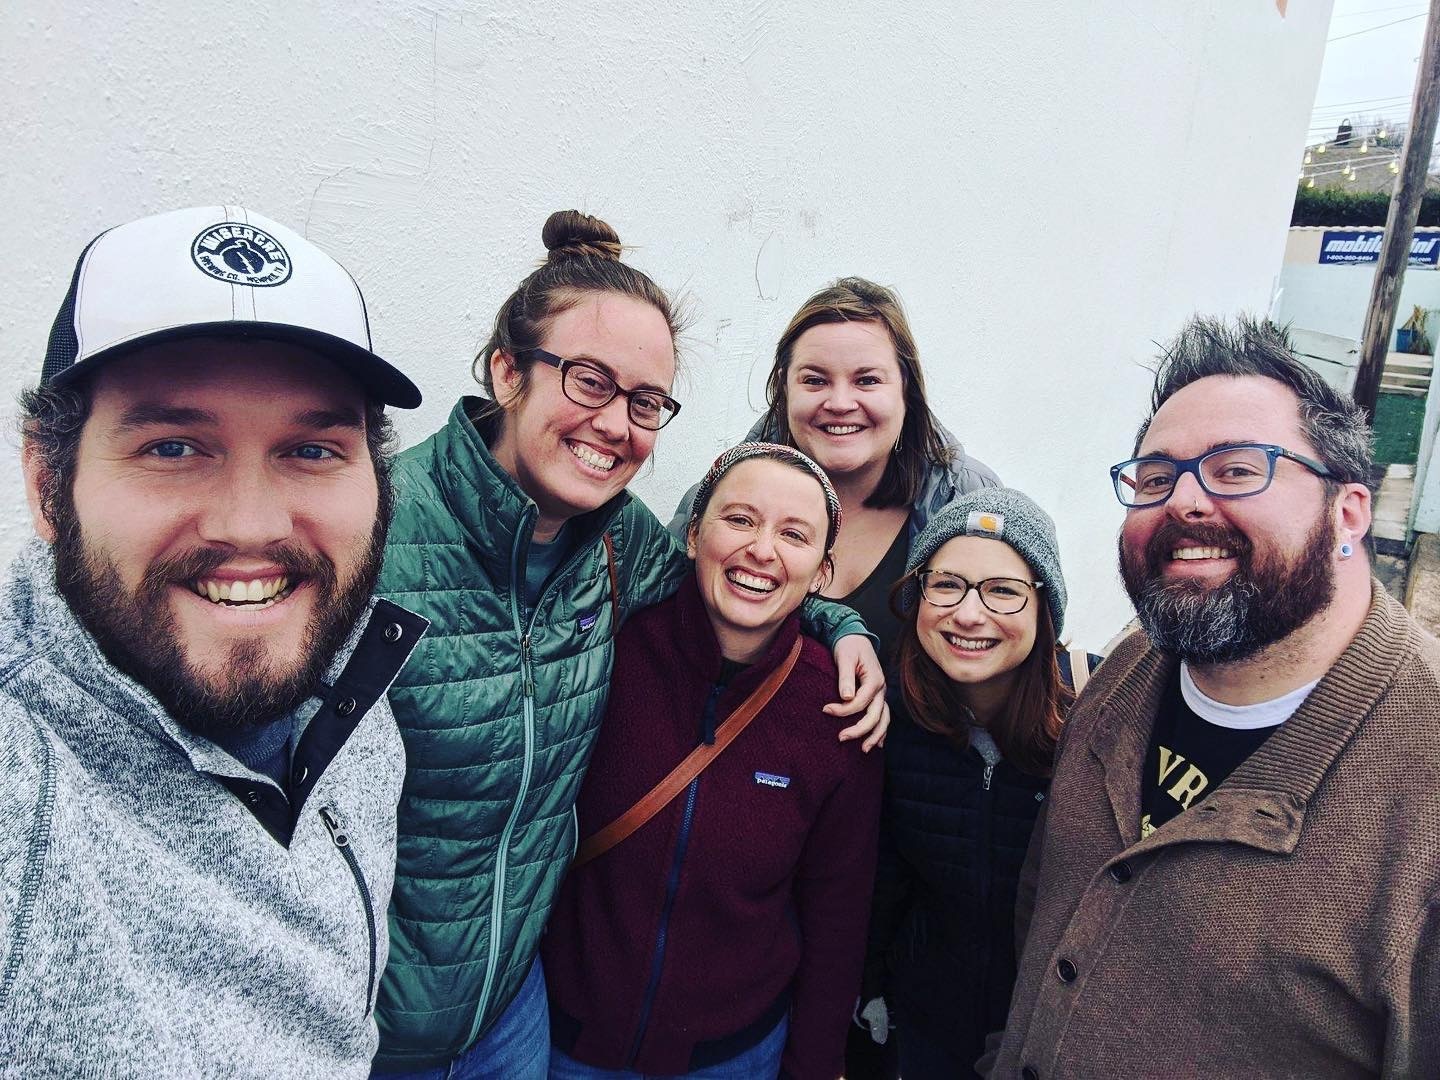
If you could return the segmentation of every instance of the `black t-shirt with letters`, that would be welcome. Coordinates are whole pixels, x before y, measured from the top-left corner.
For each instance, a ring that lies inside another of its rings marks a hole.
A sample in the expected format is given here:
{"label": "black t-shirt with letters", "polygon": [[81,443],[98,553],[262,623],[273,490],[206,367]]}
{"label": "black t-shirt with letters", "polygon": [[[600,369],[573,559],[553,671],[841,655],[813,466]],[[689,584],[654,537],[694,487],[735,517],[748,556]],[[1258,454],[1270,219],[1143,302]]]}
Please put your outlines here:
{"label": "black t-shirt with letters", "polygon": [[1141,838],[1146,837],[1158,827],[1200,802],[1219,785],[1281,725],[1241,730],[1212,723],[1193,711],[1183,697],[1178,666],[1163,693],[1147,751],[1142,782]]}

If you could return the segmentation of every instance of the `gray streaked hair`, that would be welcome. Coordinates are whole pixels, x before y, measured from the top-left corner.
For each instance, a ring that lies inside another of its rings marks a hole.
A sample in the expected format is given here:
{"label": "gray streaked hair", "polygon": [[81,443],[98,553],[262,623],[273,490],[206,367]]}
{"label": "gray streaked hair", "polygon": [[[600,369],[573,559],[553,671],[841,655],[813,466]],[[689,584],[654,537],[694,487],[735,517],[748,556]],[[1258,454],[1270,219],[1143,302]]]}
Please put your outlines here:
{"label": "gray streaked hair", "polygon": [[1364,413],[1349,394],[1335,389],[1294,354],[1287,329],[1259,317],[1242,315],[1232,323],[1216,317],[1195,315],[1163,349],[1156,363],[1150,414],[1140,426],[1134,443],[1136,455],[1157,410],[1179,390],[1210,376],[1256,376],[1276,380],[1296,394],[1301,428],[1320,460],[1333,474],[1325,483],[1333,493],[1343,484],[1356,483],[1370,487],[1373,456],[1370,428]]}

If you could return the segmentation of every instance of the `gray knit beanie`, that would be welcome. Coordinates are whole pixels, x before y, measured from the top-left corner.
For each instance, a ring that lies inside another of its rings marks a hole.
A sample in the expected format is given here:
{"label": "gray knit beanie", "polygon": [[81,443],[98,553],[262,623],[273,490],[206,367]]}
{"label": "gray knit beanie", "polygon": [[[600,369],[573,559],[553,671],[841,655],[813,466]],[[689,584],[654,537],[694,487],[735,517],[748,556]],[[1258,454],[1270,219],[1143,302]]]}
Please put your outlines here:
{"label": "gray knit beanie", "polygon": [[[1025,494],[1015,489],[993,487],[980,489],[955,499],[934,515],[911,547],[906,569],[907,575],[924,566],[937,550],[950,540],[959,536],[978,536],[1001,540],[1016,551],[1044,584],[1044,600],[1048,602],[1057,641],[1061,635],[1067,595],[1059,560],[1055,526],[1050,516]],[[913,610],[919,595],[917,579],[909,577],[901,593],[902,608],[907,612]]]}

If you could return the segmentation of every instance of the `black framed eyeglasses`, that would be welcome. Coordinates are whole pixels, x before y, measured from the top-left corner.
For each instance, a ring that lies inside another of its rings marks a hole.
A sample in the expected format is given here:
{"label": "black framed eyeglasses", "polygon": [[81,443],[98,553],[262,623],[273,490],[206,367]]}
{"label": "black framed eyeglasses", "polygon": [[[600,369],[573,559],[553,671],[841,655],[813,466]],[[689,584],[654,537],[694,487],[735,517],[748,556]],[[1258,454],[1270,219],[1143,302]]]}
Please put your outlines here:
{"label": "black framed eyeglasses", "polygon": [[962,576],[941,570],[920,570],[914,572],[924,599],[935,607],[947,608],[959,606],[972,589],[978,594],[983,606],[995,614],[1005,615],[1018,613],[1024,609],[1034,591],[1043,587],[1044,583],[1006,577],[992,577],[973,583]]}
{"label": "black framed eyeglasses", "polygon": [[626,397],[630,422],[648,430],[659,430],[671,421],[681,408],[680,402],[660,392],[646,389],[628,390],[620,387],[612,377],[600,368],[584,361],[565,359],[541,348],[526,350],[535,358],[560,371],[562,390],[567,398],[577,404],[591,408],[602,408],[619,395]]}
{"label": "black framed eyeglasses", "polygon": [[1159,506],[1167,501],[1184,473],[1193,473],[1204,492],[1216,498],[1238,498],[1257,495],[1265,491],[1273,481],[1277,459],[1281,457],[1294,461],[1321,477],[1332,477],[1334,473],[1321,463],[1274,444],[1241,444],[1217,449],[1193,458],[1181,459],[1159,456],[1137,458],[1115,465],[1110,470],[1117,499],[1128,508]]}

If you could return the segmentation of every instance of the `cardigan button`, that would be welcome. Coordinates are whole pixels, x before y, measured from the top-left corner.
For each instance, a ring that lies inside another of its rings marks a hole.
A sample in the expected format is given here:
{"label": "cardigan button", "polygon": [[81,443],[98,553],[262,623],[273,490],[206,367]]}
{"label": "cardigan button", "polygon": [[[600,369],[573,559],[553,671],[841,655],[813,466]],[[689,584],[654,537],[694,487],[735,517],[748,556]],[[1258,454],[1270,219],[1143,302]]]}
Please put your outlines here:
{"label": "cardigan button", "polygon": [[1113,881],[1119,884],[1124,884],[1130,881],[1134,873],[1128,863],[1122,860],[1116,863],[1110,867],[1108,872]]}
{"label": "cardigan button", "polygon": [[1027,1065],[1022,1068],[1021,1073],[1022,1080],[1039,1080],[1039,1072],[1031,1066]]}
{"label": "cardigan button", "polygon": [[391,623],[384,629],[384,636],[387,641],[394,642],[399,641],[403,634],[401,626],[397,623]]}
{"label": "cardigan button", "polygon": [[1072,983],[1078,977],[1078,970],[1075,964],[1067,958],[1063,958],[1058,961],[1056,969],[1058,975],[1062,982],[1067,983]]}
{"label": "cardigan button", "polygon": [[348,696],[336,704],[336,713],[342,717],[346,717],[353,713],[357,705],[356,699]]}

